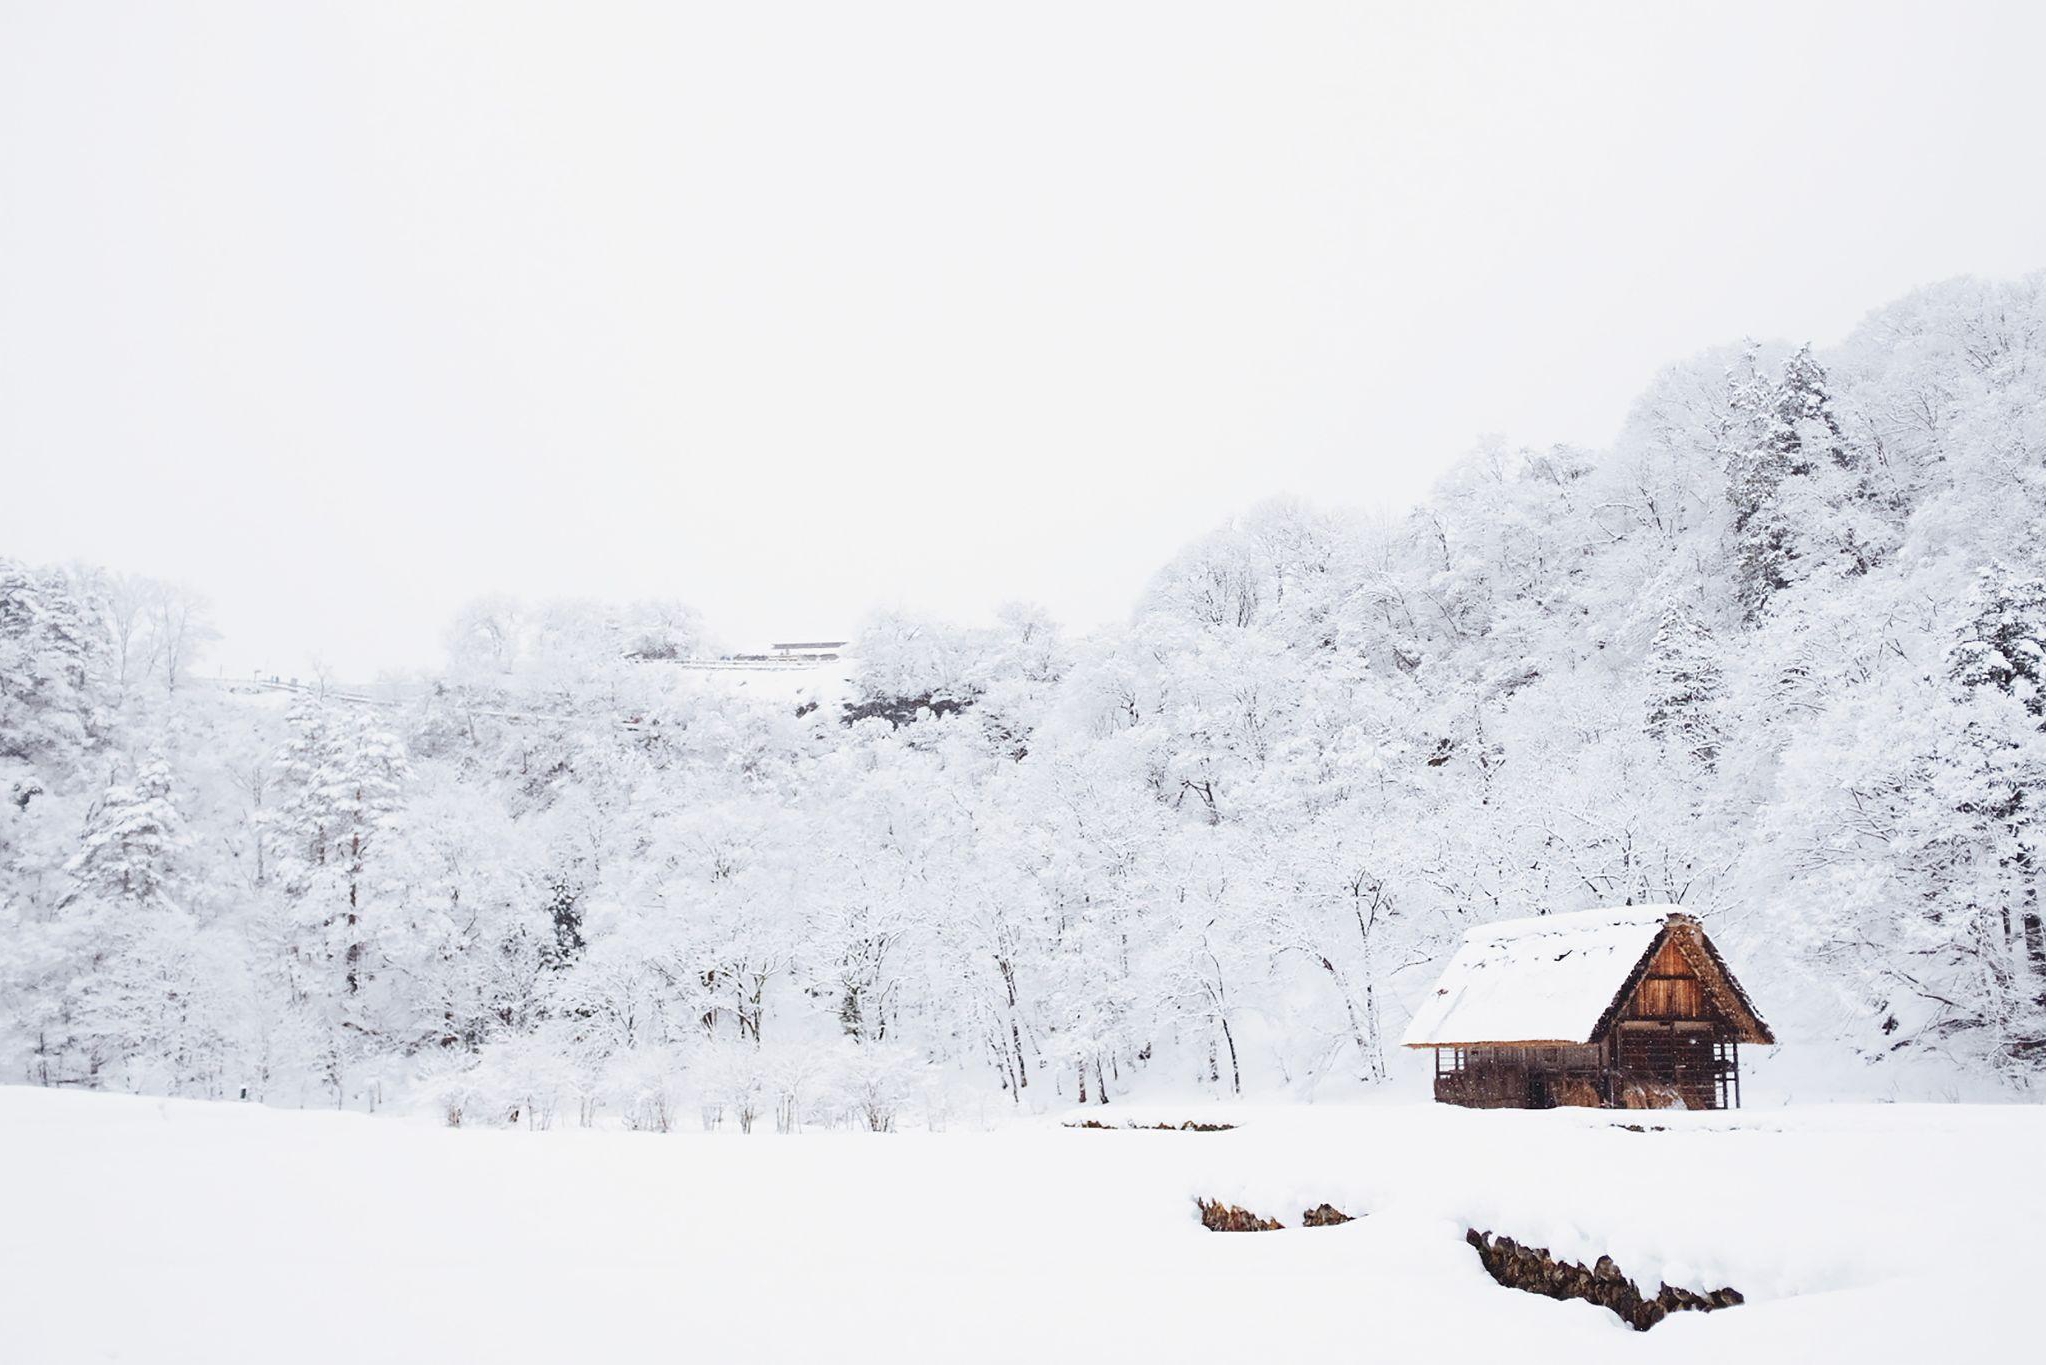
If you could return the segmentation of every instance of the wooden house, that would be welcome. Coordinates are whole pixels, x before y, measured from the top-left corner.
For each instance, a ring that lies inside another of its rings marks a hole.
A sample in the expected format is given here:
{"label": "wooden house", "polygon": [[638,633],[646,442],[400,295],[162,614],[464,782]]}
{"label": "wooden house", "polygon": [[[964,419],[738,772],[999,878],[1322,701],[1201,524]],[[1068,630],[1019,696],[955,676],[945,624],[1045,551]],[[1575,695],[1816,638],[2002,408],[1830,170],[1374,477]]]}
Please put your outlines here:
{"label": "wooden house", "polygon": [[1412,1021],[1403,1044],[1435,1051],[1437,1101],[1483,1108],[1542,1108],[1558,1106],[1729,1108],[1740,1103],[1739,1046],[1774,1042],[1772,1034],[1695,918],[1671,906],[1630,906],[1502,922],[1473,928]]}

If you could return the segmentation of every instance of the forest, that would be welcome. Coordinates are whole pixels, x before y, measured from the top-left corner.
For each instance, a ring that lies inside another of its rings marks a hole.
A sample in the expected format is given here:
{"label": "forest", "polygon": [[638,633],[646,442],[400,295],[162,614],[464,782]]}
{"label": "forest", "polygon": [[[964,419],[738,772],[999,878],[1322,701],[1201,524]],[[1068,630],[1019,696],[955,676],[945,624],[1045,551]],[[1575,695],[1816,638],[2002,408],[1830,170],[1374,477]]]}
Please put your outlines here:
{"label": "forest", "polygon": [[246,692],[206,677],[206,604],[177,586],[81,566],[0,562],[0,1069],[6,1082],[364,1109],[431,1105],[453,1123],[517,1123],[941,1125],[952,1108],[1107,1103],[1152,1092],[1299,1097],[1358,1092],[1399,1075],[1399,1032],[1466,927],[1494,919],[1623,903],[1678,903],[1702,918],[1779,1034],[1857,1090],[1881,1095],[1908,1073],[1933,1094],[2042,1092],[2044,279],[1947,281],[1882,307],[1833,348],[1739,342],[1663,369],[1603,450],[1482,443],[1412,511],[1376,516],[1277,499],[1201,536],[1160,569],[1128,621],[1079,635],[1023,604],[973,626],[885,611],[858,625],[842,685],[797,698],[735,688],[677,662],[719,653],[688,604],[476,601],[450,622],[445,667],[389,694]]}

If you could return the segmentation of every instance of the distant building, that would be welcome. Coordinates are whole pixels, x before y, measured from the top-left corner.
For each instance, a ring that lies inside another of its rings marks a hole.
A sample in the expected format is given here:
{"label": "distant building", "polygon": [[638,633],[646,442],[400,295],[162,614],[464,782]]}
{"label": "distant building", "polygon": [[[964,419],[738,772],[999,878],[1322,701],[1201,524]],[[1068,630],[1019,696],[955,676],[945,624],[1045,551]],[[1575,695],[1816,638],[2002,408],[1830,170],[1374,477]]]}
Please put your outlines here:
{"label": "distant building", "polygon": [[822,659],[834,659],[848,642],[844,640],[832,641],[784,642],[770,643],[769,650],[772,657],[796,657]]}
{"label": "distant building", "polygon": [[1440,1102],[1480,1108],[1544,1108],[1556,1106],[1729,1108],[1740,1103],[1739,1044],[1774,1042],[1772,1034],[1694,917],[1670,906],[1622,907],[1495,923],[1472,929],[1403,1038],[1406,1047],[1435,1050],[1435,1097]]}

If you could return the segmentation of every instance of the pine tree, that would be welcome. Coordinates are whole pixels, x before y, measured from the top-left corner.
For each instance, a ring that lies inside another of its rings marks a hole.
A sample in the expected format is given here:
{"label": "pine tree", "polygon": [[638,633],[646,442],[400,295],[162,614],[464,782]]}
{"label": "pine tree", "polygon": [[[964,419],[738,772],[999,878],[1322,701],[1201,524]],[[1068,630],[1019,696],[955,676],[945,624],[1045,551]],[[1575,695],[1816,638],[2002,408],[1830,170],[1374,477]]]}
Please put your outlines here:
{"label": "pine tree", "polygon": [[342,920],[348,932],[344,956],[347,966],[346,986],[351,994],[359,989],[364,945],[358,932],[371,851],[395,825],[404,782],[410,777],[410,765],[402,742],[388,731],[365,725],[335,748],[333,761],[325,771],[320,795],[326,811],[331,813],[329,831],[336,868],[346,882],[347,909]]}
{"label": "pine tree", "polygon": [[111,784],[92,811],[79,850],[65,866],[77,885],[67,901],[88,897],[107,903],[149,908],[174,907],[181,866],[187,846],[168,765],[158,756],[143,766],[131,784]]}
{"label": "pine tree", "polygon": [[1730,376],[1730,414],[1725,441],[1727,493],[1734,510],[1735,597],[1746,622],[1756,622],[1779,594],[1812,574],[1822,560],[1841,555],[1845,574],[1864,574],[1879,558],[1878,533],[1869,514],[1877,499],[1856,451],[1845,439],[1833,409],[1825,372],[1805,346],[1786,360],[1776,381],[1766,381],[1756,365],[1753,346]]}
{"label": "pine tree", "polygon": [[1704,768],[1713,769],[1722,737],[1712,711],[1721,691],[1721,677],[1713,637],[1694,612],[1681,604],[1667,607],[1647,657],[1646,734],[1661,744],[1686,754]]}
{"label": "pine tree", "polygon": [[2041,1009],[2048,1000],[2048,935],[2044,935],[2040,853],[2043,840],[2044,760],[2039,736],[2044,730],[2041,672],[2044,629],[2044,590],[2041,578],[2021,579],[2000,568],[1981,570],[1964,604],[1964,616],[1948,653],[1948,676],[1962,697],[1986,689],[2019,701],[2022,714],[2006,710],[2007,723],[2000,724],[1998,709],[1974,717],[1963,726],[1961,751],[1972,759],[1953,783],[1941,786],[1967,825],[1967,846],[1991,854],[1984,880],[1983,909],[1996,909],[1996,946],[2017,959],[2017,968],[2008,968],[1997,950],[1987,953],[1995,983],[2024,1004],[2012,1012],[2023,1022],[2014,1054],[2031,1063],[2038,1063]]}
{"label": "pine tree", "polygon": [[[0,559],[0,759],[16,759],[33,766],[46,781],[68,779],[105,726],[99,687],[106,643],[95,604],[58,574],[39,572],[11,560]],[[41,788],[32,779],[17,778],[9,795],[23,808]]]}
{"label": "pine tree", "polygon": [[276,846],[286,891],[296,899],[315,901],[315,915],[307,926],[328,942],[318,955],[343,960],[345,990],[352,995],[362,984],[366,946],[360,927],[368,891],[367,876],[375,850],[393,826],[411,766],[398,737],[361,719],[351,721],[310,700],[293,708],[291,735],[274,760],[280,775],[281,800],[265,827]]}
{"label": "pine tree", "polygon": [[323,795],[325,777],[335,757],[336,735],[325,704],[304,696],[294,703],[288,716],[291,734],[275,756],[279,796],[276,808],[263,813],[264,831],[274,846],[287,888],[301,893],[314,872],[327,863],[333,817]]}
{"label": "pine tree", "polygon": [[551,970],[561,970],[574,964],[587,946],[582,931],[584,915],[582,900],[583,888],[565,872],[558,870],[548,874],[546,908],[550,918],[552,936],[541,947],[541,961]]}
{"label": "pine tree", "polygon": [[1729,377],[1729,418],[1725,442],[1726,491],[1733,508],[1735,595],[1746,621],[1756,619],[1773,595],[1790,585],[1793,531],[1778,502],[1781,485],[1794,471],[1794,450],[1789,452],[1777,429],[1778,402],[1770,386],[1758,369],[1755,345],[1751,345]]}
{"label": "pine tree", "polygon": [[319,795],[330,845],[330,860],[346,875],[352,904],[356,902],[373,847],[394,827],[404,785],[412,773],[403,742],[387,730],[365,724],[335,742],[321,776]]}
{"label": "pine tree", "polygon": [[[182,992],[171,965],[191,938],[192,924],[180,907],[189,849],[168,763],[154,756],[128,782],[110,784],[91,810],[79,847],[65,867],[74,887],[61,906],[76,935],[71,978],[56,1020],[57,1034],[44,1033],[44,1051],[74,1061],[58,1065],[92,1086],[102,1085],[107,1071],[129,1069],[145,1054],[171,1046],[164,1021],[180,1013]],[[174,1089],[180,1078],[174,1065],[172,1076],[157,1078]]]}
{"label": "pine tree", "polygon": [[2042,665],[2044,646],[2044,587],[2042,579],[2021,580],[2000,567],[1981,570],[1965,603],[1966,620],[1949,655],[1949,677],[1965,688],[1988,686],[2021,698],[2030,714],[2038,719],[2043,716]]}
{"label": "pine tree", "polygon": [[1841,429],[1832,410],[1825,372],[1814,358],[1810,346],[1801,346],[1785,363],[1772,402],[1773,425],[1767,439],[1784,455],[1789,474],[1809,475],[1823,459],[1845,469],[1855,464],[1853,454],[1843,445]]}
{"label": "pine tree", "polygon": [[286,951],[292,964],[295,1022],[309,1045],[311,1067],[331,1087],[337,1105],[347,1102],[355,1063],[376,1049],[394,1026],[390,993],[369,990],[380,977],[380,962],[373,949],[378,937],[375,870],[381,849],[394,830],[411,768],[403,743],[367,716],[309,700],[292,709],[292,733],[273,760],[279,775],[279,800],[264,827],[277,852],[280,881],[289,901]]}

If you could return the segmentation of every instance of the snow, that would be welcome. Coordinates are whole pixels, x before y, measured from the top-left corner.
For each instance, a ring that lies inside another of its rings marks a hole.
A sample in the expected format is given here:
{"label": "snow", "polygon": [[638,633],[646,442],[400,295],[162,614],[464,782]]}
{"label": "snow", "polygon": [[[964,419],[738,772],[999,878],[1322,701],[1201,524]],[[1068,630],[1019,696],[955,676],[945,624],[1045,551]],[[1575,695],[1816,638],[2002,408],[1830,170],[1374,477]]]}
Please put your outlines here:
{"label": "snow", "polygon": [[[479,598],[458,609],[434,677],[366,683],[194,685],[192,593],[108,570],[0,568],[0,1079],[366,1107],[425,1088],[625,1114],[657,1097],[771,1089],[833,1057],[806,1104],[840,1105],[843,1078],[912,1060],[991,1100],[1026,1076],[1039,1105],[1202,1082],[1212,1095],[1335,1096],[1397,1068],[1386,1043],[1425,1008],[1415,1040],[1577,1039],[1614,984],[1587,936],[1569,953],[1495,933],[1438,997],[1430,994],[1463,929],[1490,916],[1631,900],[1694,906],[1793,1053],[1800,1097],[1982,1098],[2042,1094],[2042,967],[2034,923],[2043,840],[2041,497],[2043,458],[2043,280],[1951,282],[1875,315],[1829,356],[1742,347],[1662,370],[1609,449],[1482,450],[1408,517],[1387,521],[1285,500],[1246,512],[1170,558],[1127,620],[1081,636],[1017,604],[974,626],[886,608],[854,627],[811,602],[789,632],[854,635],[857,655],[800,667],[714,654],[695,611],[674,601]],[[374,835],[331,857],[340,824],[364,831],[347,765],[403,744],[412,776],[381,792]],[[139,773],[160,758],[171,779],[150,837],[105,855]],[[138,913],[144,890],[180,915]]]}
{"label": "snow", "polygon": [[[0,1358],[35,1362],[428,1359],[516,1362],[671,1356],[749,1360],[1236,1361],[1300,1358],[1562,1361],[2039,1361],[2043,1356],[2043,1123],[2038,1107],[1846,1106],[1655,1115],[1664,1131],[1623,1131],[1628,1116],[1587,1111],[1479,1112],[1424,1105],[1092,1109],[1103,1120],[1225,1119],[1241,1126],[1217,1134],[1071,1131],[1043,1118],[935,1133],[639,1134],[600,1130],[448,1130],[421,1120],[0,1087],[0,1130],[16,1177],[0,1227]],[[1606,1251],[1641,1281],[1741,1289],[1747,1305],[1631,1334],[1607,1311],[1498,1288],[1462,1240],[1470,1225],[1586,1260]],[[1212,1235],[1194,1219],[1197,1194],[1239,1203],[1290,1223],[1324,1200],[1360,1217],[1342,1228]]]}
{"label": "snow", "polygon": [[814,662],[752,661],[711,663],[695,662],[671,665],[693,685],[794,704],[809,702],[831,707],[850,698],[854,690],[851,680],[858,663],[846,655],[835,659]]}
{"label": "snow", "polygon": [[1586,1044],[1604,1012],[1677,906],[1654,905],[1615,907],[1493,923],[1470,929],[1433,991],[1417,1011],[1403,1040],[1408,1046],[1498,1042]]}

